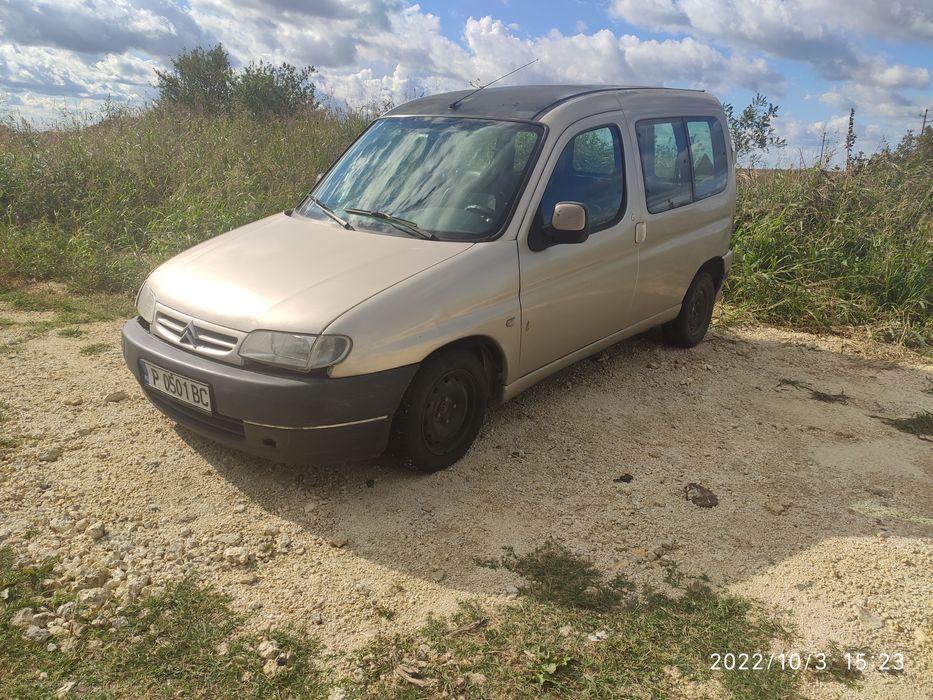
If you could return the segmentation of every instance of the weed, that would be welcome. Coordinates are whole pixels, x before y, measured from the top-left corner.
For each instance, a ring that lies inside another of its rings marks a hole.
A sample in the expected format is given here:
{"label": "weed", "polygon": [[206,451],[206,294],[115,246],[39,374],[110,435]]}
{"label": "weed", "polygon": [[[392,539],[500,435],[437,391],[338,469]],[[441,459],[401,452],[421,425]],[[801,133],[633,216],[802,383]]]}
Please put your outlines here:
{"label": "weed", "polygon": [[14,450],[22,444],[22,439],[17,436],[8,436],[0,435],[0,454]]}
{"label": "weed", "polygon": [[10,319],[2,317],[0,317],[0,327],[3,327],[15,325],[14,321]]}
{"label": "weed", "polygon": [[60,337],[73,338],[83,337],[86,333],[85,331],[79,328],[75,327],[69,327],[61,329],[57,332]]}
{"label": "weed", "polygon": [[783,378],[779,379],[778,388],[788,386],[799,389],[811,389],[807,383],[797,380]]}
{"label": "weed", "polygon": [[477,562],[490,568],[503,568],[524,578],[526,582],[520,591],[538,600],[562,606],[596,610],[613,608],[623,602],[624,595],[632,590],[632,586],[621,573],[607,583],[590,560],[571,552],[552,539],[548,539],[543,545],[528,553],[520,556],[510,547],[505,547],[505,555],[498,560]]}
{"label": "weed", "polygon": [[110,349],[111,345],[107,343],[95,343],[83,347],[79,350],[80,354],[87,356],[93,356],[98,355]]}

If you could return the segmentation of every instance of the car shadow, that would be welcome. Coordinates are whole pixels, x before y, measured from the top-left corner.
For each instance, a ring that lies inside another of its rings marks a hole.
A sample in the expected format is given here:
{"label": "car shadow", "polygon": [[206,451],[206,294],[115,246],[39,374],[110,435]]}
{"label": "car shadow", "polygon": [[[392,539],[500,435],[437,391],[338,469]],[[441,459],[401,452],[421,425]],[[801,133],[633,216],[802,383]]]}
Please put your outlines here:
{"label": "car shadow", "polygon": [[[480,437],[463,461],[437,474],[418,474],[381,459],[355,464],[283,465],[241,455],[180,428],[178,434],[247,499],[315,536],[386,568],[471,593],[500,593],[507,576],[478,563],[501,555],[503,546],[526,552],[552,537],[593,559],[603,570],[658,580],[670,566],[692,575],[706,574],[717,584],[746,578],[829,537],[875,535],[933,536],[933,468],[928,444],[879,420],[878,415],[903,416],[930,406],[929,371],[915,366],[885,364],[850,353],[835,339],[817,347],[811,337],[764,331],[737,333],[717,328],[703,345],[688,351],[666,347],[654,332],[629,340],[564,370],[489,413]],[[690,483],[701,484],[719,497],[715,508],[698,507],[684,495]],[[834,402],[819,400],[813,392],[845,398]]]}

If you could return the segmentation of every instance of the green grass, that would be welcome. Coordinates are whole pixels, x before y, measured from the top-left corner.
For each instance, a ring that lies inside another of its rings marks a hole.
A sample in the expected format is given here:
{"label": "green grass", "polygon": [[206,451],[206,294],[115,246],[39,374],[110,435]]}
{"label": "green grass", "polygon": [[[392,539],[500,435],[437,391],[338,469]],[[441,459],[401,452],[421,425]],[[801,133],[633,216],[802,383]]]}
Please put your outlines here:
{"label": "green grass", "polygon": [[83,347],[79,351],[81,355],[90,356],[98,355],[110,349],[112,345],[108,343],[94,343]]}
{"label": "green grass", "polygon": [[[121,614],[127,619],[124,627],[114,629],[86,625],[72,648],[49,650],[45,646],[23,640],[22,631],[7,624],[14,613],[24,607],[54,607],[67,601],[67,595],[46,592],[41,585],[50,568],[17,568],[9,550],[0,550],[0,590],[10,588],[10,598],[0,604],[0,698],[54,698],[57,689],[70,681],[78,681],[77,696],[95,698],[316,698],[324,696],[324,679],[316,664],[319,652],[312,642],[281,632],[270,633],[282,650],[293,653],[285,672],[269,677],[261,671],[261,660],[254,650],[259,640],[242,632],[242,619],[232,612],[226,598],[187,581],[172,585],[162,593],[129,607]],[[217,651],[225,643],[225,654]]]}
{"label": "green grass", "polygon": [[[636,595],[620,576],[606,582],[590,561],[551,541],[522,556],[509,549],[501,560],[485,563],[506,568],[525,577],[521,590],[528,598],[492,614],[474,605],[466,605],[450,620],[434,620],[418,634],[381,639],[361,653],[359,662],[366,676],[361,696],[369,698],[409,698],[455,696],[466,691],[482,676],[481,697],[513,698],[566,697],[665,697],[672,693],[672,673],[688,684],[710,682],[714,675],[710,668],[710,653],[764,650],[791,637],[787,629],[741,598],[714,592],[695,578],[672,596],[646,590]],[[751,673],[715,673],[729,698],[796,698],[795,674],[773,670]]]}

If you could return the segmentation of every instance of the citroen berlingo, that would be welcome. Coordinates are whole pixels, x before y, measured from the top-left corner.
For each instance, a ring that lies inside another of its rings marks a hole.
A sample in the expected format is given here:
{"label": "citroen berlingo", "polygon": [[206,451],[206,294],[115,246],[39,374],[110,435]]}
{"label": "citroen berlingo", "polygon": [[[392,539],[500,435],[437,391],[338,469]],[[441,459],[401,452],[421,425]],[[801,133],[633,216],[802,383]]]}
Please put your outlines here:
{"label": "citroen berlingo", "polygon": [[168,261],[152,272],[137,295],[138,316],[123,327],[124,360],[153,404],[176,422],[215,441],[280,462],[373,458],[387,451],[428,472],[450,466],[465,454],[480,430],[489,402],[506,400],[567,365],[656,325],[670,343],[689,348],[702,341],[731,262],[730,239],[735,202],[734,159],[723,108],[713,96],[700,91],[653,88],[551,85],[491,88],[435,95],[411,101],[375,120],[328,170],[296,207],[210,239]]}

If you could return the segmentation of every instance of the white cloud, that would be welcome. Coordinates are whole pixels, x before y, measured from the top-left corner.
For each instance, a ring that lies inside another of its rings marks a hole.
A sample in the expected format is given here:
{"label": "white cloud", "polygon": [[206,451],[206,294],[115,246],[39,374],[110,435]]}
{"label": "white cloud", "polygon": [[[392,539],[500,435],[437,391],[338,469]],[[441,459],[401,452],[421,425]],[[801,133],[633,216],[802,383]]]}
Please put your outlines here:
{"label": "white cloud", "polygon": [[899,0],[895,2],[878,2],[874,0],[848,0],[844,5],[832,0],[613,0],[609,13],[632,24],[672,33],[688,33],[730,46],[763,51],[770,55],[810,64],[820,77],[829,80],[856,80],[864,84],[878,85],[890,88],[926,88],[931,84],[927,69],[887,63],[883,56],[868,54],[857,45],[852,34],[933,43],[933,4],[926,0]]}

